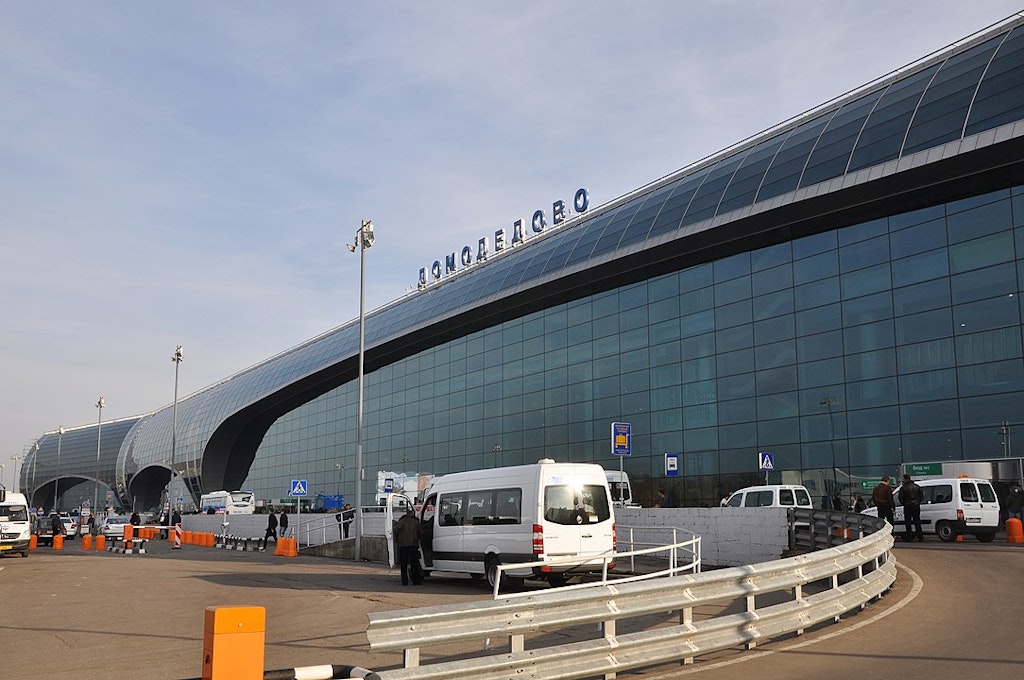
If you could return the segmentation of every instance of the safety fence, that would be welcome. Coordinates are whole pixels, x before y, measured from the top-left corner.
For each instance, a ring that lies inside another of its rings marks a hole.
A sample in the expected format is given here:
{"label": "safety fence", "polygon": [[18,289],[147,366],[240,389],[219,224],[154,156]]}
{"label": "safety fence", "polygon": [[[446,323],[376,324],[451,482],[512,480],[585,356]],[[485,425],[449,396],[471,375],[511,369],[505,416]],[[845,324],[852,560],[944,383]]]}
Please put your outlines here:
{"label": "safety fence", "polygon": [[[795,550],[805,543],[810,552],[763,563],[702,573],[626,583],[610,582],[586,589],[553,589],[512,598],[369,614],[368,640],[373,651],[403,651],[403,668],[377,671],[382,680],[441,680],[528,677],[569,679],[597,677],[614,678],[616,673],[674,662],[691,663],[696,656],[739,646],[753,648],[760,642],[788,634],[801,634],[810,626],[839,619],[845,613],[862,608],[888,590],[896,579],[896,566],[890,552],[894,541],[889,526],[882,520],[839,513],[800,511],[789,514]],[[421,648],[441,647],[429,665],[422,665]],[[576,637],[574,642],[542,646],[550,633],[559,633],[558,639]],[[665,625],[664,613],[678,613],[678,622]],[[693,616],[697,610],[719,609],[719,615]],[[490,647],[490,638],[507,639],[507,646]],[[587,624],[597,624],[598,633],[586,637]],[[619,625],[642,629],[617,635]],[[482,656],[475,641],[484,640],[488,653]],[[473,657],[450,660],[459,649]],[[526,649],[527,635],[537,646]]]}
{"label": "safety fence", "polygon": [[[544,560],[542,568],[547,570],[567,565],[568,570],[550,577],[552,585],[561,584],[561,589],[581,589],[604,585],[612,581],[619,584],[628,582],[687,573],[701,573],[701,537],[681,528],[669,527],[644,527],[618,526],[616,531],[617,541],[616,550],[590,559],[591,569],[596,562],[601,562],[600,580],[589,580],[573,585],[564,585],[574,576],[573,566],[579,564],[579,556]],[[503,575],[513,571],[538,568],[538,561],[529,562],[500,564],[495,567],[497,575],[493,583],[493,598],[498,599],[501,585],[514,580]],[[508,598],[524,597],[530,594],[522,592],[503,595]]]}

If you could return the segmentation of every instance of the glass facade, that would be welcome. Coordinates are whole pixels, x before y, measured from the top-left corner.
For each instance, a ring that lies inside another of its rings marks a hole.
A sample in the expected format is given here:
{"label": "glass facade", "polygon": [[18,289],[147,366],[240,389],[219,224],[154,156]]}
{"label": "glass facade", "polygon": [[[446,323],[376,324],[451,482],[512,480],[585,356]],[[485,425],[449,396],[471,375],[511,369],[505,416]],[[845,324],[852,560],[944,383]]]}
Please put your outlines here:
{"label": "glass facade", "polygon": [[[1024,364],[1020,296],[1024,270],[1024,189],[1018,187],[830,231],[700,265],[560,305],[440,345],[367,374],[364,458],[370,479],[375,469],[436,474],[544,458],[618,466],[610,451],[610,423],[623,420],[633,425],[633,455],[624,462],[643,500],[652,501],[657,487],[665,487],[686,504],[715,504],[726,487],[758,479],[757,452],[774,452],[778,477],[808,482],[824,495],[891,472],[902,462],[1002,457],[1001,440],[994,434],[1003,420],[1014,420],[1024,399]],[[356,402],[355,384],[346,384],[288,414],[272,426],[259,449],[246,486],[267,496],[300,471],[327,489],[353,487]],[[682,477],[672,481],[664,475],[664,453],[679,453]]]}
{"label": "glass facade", "polygon": [[[1021,397],[1021,204],[1017,195],[1024,173],[1014,169],[1024,131],[1024,19],[1015,18],[588,213],[579,216],[367,315],[367,359],[363,497],[372,497],[374,471],[439,473],[546,458],[619,465],[610,455],[610,423],[632,423],[634,455],[624,462],[641,500],[650,501],[662,485],[678,503],[707,504],[756,477],[757,452],[774,452],[777,471],[825,496],[908,461],[999,456],[994,424],[1014,418],[1009,405]],[[291,479],[306,478],[314,492],[351,494],[355,487],[357,321],[352,321],[179,401],[132,420],[104,437],[100,480],[124,501],[155,503],[171,475],[173,496],[246,487],[262,498],[286,497]],[[54,463],[56,435],[43,435],[21,469],[21,488],[42,488],[26,471],[51,465],[62,477],[95,478],[96,462]],[[665,453],[680,453],[680,481],[664,478]],[[86,453],[96,426],[73,429]],[[869,217],[852,214],[861,205],[872,205]]]}

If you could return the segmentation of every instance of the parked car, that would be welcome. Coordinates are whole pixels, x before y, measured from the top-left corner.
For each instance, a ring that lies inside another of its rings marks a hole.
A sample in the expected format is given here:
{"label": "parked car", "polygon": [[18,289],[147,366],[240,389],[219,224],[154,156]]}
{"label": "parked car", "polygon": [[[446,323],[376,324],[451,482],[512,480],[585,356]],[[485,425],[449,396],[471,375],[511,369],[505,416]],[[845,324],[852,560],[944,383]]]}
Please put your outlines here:
{"label": "parked car", "polygon": [[129,522],[128,518],[123,516],[110,516],[99,521],[97,533],[108,538],[122,538],[124,533],[124,528]]}
{"label": "parked car", "polygon": [[[989,480],[961,477],[924,479],[916,482],[922,491],[921,519],[923,533],[937,535],[942,542],[955,541],[958,535],[972,534],[983,542],[993,542],[998,531],[1000,507],[996,493]],[[894,489],[894,530],[901,534],[905,528],[903,507],[898,486]],[[877,506],[864,509],[863,514],[878,517]]]}
{"label": "parked car", "polygon": [[64,534],[66,539],[73,540],[79,533],[79,527],[78,520],[66,513],[61,513],[61,521],[64,527]]}
{"label": "parked car", "polygon": [[808,490],[803,485],[762,485],[743,488],[735,492],[726,500],[721,503],[722,507],[799,507],[812,510],[813,506]]}

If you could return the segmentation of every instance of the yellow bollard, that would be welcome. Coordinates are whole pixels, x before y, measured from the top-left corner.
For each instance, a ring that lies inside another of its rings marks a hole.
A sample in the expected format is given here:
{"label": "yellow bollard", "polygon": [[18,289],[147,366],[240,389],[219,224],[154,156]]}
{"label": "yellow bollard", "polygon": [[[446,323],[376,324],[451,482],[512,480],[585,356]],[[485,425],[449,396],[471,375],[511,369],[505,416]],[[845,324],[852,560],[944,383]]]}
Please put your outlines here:
{"label": "yellow bollard", "polygon": [[203,680],[260,680],[264,677],[265,607],[206,607],[205,618],[202,676]]}

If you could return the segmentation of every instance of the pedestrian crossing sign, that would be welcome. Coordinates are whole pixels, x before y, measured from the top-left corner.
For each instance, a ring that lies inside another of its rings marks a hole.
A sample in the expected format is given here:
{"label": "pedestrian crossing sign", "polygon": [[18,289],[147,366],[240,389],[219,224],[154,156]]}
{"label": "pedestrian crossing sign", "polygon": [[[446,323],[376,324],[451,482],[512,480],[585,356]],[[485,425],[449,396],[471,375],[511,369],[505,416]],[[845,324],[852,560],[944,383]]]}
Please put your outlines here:
{"label": "pedestrian crossing sign", "polygon": [[297,497],[304,497],[308,495],[307,486],[307,480],[291,480],[291,489],[289,495]]}
{"label": "pedestrian crossing sign", "polygon": [[766,471],[774,471],[774,454],[767,452],[762,452],[758,454],[759,460],[759,469]]}

